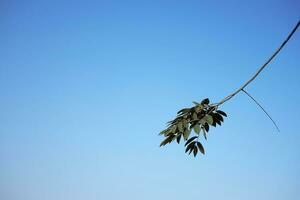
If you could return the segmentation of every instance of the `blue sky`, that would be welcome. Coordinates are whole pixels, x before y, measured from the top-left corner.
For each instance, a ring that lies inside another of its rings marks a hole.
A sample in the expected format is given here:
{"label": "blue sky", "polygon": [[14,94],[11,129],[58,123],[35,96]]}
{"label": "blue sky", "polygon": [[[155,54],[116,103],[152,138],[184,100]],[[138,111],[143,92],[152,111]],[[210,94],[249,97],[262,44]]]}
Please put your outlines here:
{"label": "blue sky", "polygon": [[183,146],[174,144],[159,149],[161,138],[157,135],[182,107],[192,106],[192,101],[199,101],[208,96],[215,103],[240,86],[276,49],[300,18],[300,4],[297,0],[251,1],[164,1],[130,1],[105,0],[101,1],[1,1],[0,6],[0,45],[0,198],[7,200],[80,200],[84,199],[131,200],[169,199],[178,200],[190,198],[244,200],[252,199],[295,200],[300,196],[300,139],[299,116],[300,32],[298,31],[274,61],[247,89],[254,96],[263,104],[281,128],[278,134],[271,122],[246,95],[240,94],[221,107],[229,115],[223,126],[210,130],[208,141],[203,141],[207,155],[195,158],[185,155]]}

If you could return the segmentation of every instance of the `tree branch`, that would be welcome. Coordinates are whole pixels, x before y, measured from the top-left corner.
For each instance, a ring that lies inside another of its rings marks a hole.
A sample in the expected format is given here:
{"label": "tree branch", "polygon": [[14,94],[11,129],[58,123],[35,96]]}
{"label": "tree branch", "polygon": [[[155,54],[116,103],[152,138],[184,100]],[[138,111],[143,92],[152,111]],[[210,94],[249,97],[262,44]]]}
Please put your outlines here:
{"label": "tree branch", "polygon": [[263,111],[269,118],[271,120],[278,131],[279,132],[280,132],[279,128],[275,122],[265,109],[261,106],[259,102],[254,99],[248,92],[243,89],[241,90],[256,103]]}
{"label": "tree branch", "polygon": [[218,103],[214,104],[214,106],[218,107],[220,105],[231,99],[233,97],[240,92],[256,78],[262,71],[273,59],[281,50],[286,44],[292,36],[296,31],[297,29],[300,25],[300,19],[294,28],[285,40],[281,45],[273,54],[258,70],[254,75],[253,77],[252,77],[243,85],[237,90],[223,99]]}

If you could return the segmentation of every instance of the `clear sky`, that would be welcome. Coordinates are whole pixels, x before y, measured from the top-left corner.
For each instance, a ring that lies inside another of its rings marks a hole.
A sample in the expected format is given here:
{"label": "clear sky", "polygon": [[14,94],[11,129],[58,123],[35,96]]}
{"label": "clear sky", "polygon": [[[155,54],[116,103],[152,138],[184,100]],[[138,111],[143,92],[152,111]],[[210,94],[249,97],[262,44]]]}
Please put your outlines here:
{"label": "clear sky", "polygon": [[159,149],[159,144],[162,139],[158,134],[182,107],[192,106],[192,101],[200,101],[207,96],[215,103],[237,88],[248,79],[273,51],[277,48],[300,18],[300,4],[298,0],[242,1],[163,0],[149,1],[140,0],[56,1],[29,1],[5,0],[0,3],[0,200],[167,200],[197,199],[220,200],[298,200],[300,196],[300,130],[299,126],[300,100],[299,90],[300,82],[300,29],[275,60],[247,89],[254,96],[264,105],[282,130],[278,133],[272,123],[254,103],[242,93],[221,107],[229,115],[223,126],[211,130],[207,141],[202,141],[207,155],[194,158],[185,154],[183,146],[174,144]]}

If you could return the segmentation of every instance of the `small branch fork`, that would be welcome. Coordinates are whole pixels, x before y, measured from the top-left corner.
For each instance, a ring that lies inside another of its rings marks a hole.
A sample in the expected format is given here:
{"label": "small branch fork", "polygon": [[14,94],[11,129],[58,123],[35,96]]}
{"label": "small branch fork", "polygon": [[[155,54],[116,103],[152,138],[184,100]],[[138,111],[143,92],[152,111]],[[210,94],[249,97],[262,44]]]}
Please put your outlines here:
{"label": "small branch fork", "polygon": [[224,103],[229,100],[237,94],[242,91],[256,103],[265,113],[271,120],[276,127],[279,132],[279,128],[271,117],[261,105],[248,93],[244,90],[252,81],[256,79],[256,78],[264,69],[275,57],[281,50],[286,44],[290,39],[296,31],[300,25],[300,20],[299,20],[293,29],[284,41],[280,46],[273,54],[258,70],[250,79],[234,92],[231,94],[227,96],[218,103],[214,104],[211,105],[216,108]]}
{"label": "small branch fork", "polygon": [[276,123],[275,122],[265,109],[262,107],[258,101],[254,99],[255,98],[251,96],[248,92],[243,89],[242,90],[243,92],[257,104],[269,118],[272,122],[276,128],[279,133],[280,131],[280,130]]}
{"label": "small branch fork", "polygon": [[248,81],[237,90],[220,101],[220,102],[214,105],[218,106],[224,103],[229,100],[233,97],[240,92],[256,78],[263,70],[273,59],[281,50],[289,40],[296,31],[300,25],[300,19],[294,28],[283,43],[281,45],[273,54],[259,69],[254,75],[254,76],[249,79]]}

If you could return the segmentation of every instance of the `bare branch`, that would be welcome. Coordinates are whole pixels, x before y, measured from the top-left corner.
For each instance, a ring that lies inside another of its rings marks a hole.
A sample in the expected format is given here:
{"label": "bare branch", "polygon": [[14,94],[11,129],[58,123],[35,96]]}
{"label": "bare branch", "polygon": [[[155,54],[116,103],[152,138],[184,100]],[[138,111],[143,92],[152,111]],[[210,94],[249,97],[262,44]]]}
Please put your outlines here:
{"label": "bare branch", "polygon": [[256,103],[263,111],[269,118],[271,120],[278,131],[279,132],[280,132],[279,128],[275,122],[265,109],[261,106],[259,102],[252,97],[248,92],[243,89],[241,90]]}
{"label": "bare branch", "polygon": [[233,97],[240,92],[256,78],[262,71],[273,59],[280,51],[285,45],[296,31],[297,29],[300,25],[300,19],[294,28],[285,40],[281,45],[273,54],[259,69],[254,75],[253,77],[252,77],[243,85],[237,90],[231,94],[226,97],[218,103],[214,105],[218,106],[224,103],[229,100]]}

